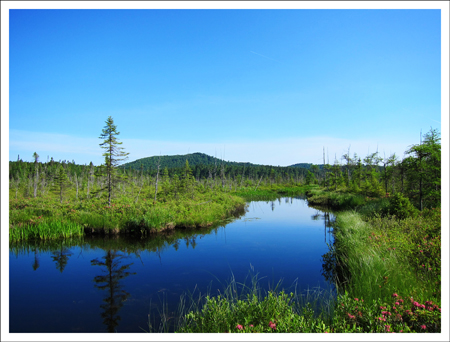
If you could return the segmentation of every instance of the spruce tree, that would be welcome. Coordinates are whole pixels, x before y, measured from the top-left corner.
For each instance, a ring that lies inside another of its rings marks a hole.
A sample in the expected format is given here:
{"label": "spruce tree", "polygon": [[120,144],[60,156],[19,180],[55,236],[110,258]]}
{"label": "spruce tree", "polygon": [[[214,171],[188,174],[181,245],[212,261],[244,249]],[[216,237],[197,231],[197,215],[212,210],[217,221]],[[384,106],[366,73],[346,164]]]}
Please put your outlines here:
{"label": "spruce tree", "polygon": [[35,160],[34,164],[35,166],[35,170],[34,187],[34,192],[33,194],[35,199],[37,195],[37,191],[39,176],[39,166],[38,161],[39,155],[35,152],[33,153],[33,157]]}
{"label": "spruce tree", "polygon": [[66,173],[65,173],[64,169],[60,164],[58,168],[57,173],[55,177],[55,182],[53,190],[56,192],[59,192],[60,198],[60,204],[61,202],[62,204],[64,191],[69,187],[70,183]]}
{"label": "spruce tree", "polygon": [[98,137],[104,141],[99,145],[106,151],[102,154],[105,158],[105,166],[104,171],[107,178],[106,187],[108,194],[108,205],[111,206],[111,196],[113,188],[117,183],[119,179],[115,169],[122,161],[126,160],[129,153],[124,152],[122,147],[119,146],[123,143],[122,142],[118,142],[116,136],[120,134],[117,130],[117,128],[111,116],[110,115],[106,121],[106,125],[102,131],[101,137]]}

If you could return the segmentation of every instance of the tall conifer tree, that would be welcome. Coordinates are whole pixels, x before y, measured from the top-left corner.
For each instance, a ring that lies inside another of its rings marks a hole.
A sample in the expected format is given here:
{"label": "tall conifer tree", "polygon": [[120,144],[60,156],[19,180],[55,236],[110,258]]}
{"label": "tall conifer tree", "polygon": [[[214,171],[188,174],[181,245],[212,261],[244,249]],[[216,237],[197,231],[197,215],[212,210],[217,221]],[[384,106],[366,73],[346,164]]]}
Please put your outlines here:
{"label": "tall conifer tree", "polygon": [[60,197],[60,204],[61,202],[62,204],[64,191],[70,186],[70,183],[66,173],[64,169],[60,164],[58,168],[57,172],[55,176],[55,180],[54,191],[59,193]]}
{"label": "tall conifer tree", "polygon": [[122,142],[118,142],[116,136],[120,134],[117,130],[117,128],[111,116],[110,115],[106,121],[106,125],[102,131],[101,137],[98,137],[104,141],[99,145],[106,151],[102,154],[105,158],[105,168],[104,168],[107,179],[106,189],[108,190],[108,205],[111,206],[111,196],[113,188],[116,184],[119,177],[116,173],[115,169],[122,161],[126,160],[129,153],[123,151],[123,148],[119,146],[123,143]]}

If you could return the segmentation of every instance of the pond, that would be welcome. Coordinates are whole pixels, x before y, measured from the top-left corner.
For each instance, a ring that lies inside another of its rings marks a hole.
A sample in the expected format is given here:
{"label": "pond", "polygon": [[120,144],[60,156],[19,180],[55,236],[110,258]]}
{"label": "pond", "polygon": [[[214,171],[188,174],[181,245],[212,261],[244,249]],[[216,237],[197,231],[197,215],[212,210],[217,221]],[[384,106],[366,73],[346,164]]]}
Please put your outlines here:
{"label": "pond", "polygon": [[213,296],[221,292],[234,277],[236,282],[251,286],[251,278],[258,278],[260,287],[267,290],[276,288],[302,293],[319,288],[331,288],[323,276],[322,255],[328,252],[333,236],[328,222],[333,215],[308,207],[306,199],[298,198],[281,198],[274,201],[256,201],[248,203],[248,210],[245,215],[221,226],[198,230],[178,230],[169,234],[135,240],[125,237],[88,237],[49,242],[38,241],[10,244],[10,312],[10,332],[139,332],[150,331],[149,323],[158,331],[160,314],[165,306],[169,314],[176,310],[182,294],[190,293],[195,297],[209,293]]}

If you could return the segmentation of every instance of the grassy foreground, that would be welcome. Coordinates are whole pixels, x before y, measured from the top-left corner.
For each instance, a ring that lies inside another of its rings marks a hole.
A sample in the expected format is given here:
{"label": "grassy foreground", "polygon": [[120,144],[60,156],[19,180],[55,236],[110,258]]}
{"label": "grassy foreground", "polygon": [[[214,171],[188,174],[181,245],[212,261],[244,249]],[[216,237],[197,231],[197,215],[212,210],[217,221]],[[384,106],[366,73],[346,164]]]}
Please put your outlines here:
{"label": "grassy foreground", "polygon": [[319,333],[376,333],[441,332],[441,220],[440,209],[425,209],[422,213],[415,210],[401,194],[390,198],[368,198],[348,193],[332,193],[314,189],[308,192],[309,198],[316,196],[315,203],[336,208],[357,208],[357,210],[338,213],[335,229],[335,243],[323,257],[325,275],[338,287],[338,295],[334,298],[327,296],[313,299],[315,311],[296,294],[273,291],[263,294],[252,291],[238,298],[231,295],[202,298],[189,313],[185,314],[179,332],[224,332],[247,333],[270,332]]}

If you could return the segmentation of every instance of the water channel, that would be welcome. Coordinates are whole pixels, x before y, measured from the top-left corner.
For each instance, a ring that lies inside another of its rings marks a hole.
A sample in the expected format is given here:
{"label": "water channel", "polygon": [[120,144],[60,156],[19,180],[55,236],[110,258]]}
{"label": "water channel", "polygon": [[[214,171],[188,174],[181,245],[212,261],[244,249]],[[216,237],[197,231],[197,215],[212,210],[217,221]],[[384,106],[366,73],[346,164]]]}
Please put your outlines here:
{"label": "water channel", "polygon": [[237,282],[252,285],[249,277],[258,275],[260,287],[266,290],[272,289],[281,281],[280,287],[288,291],[296,290],[301,293],[319,288],[330,288],[322,273],[322,255],[327,253],[333,238],[329,224],[331,215],[310,207],[304,198],[281,198],[274,201],[255,201],[249,203],[247,214],[222,226],[199,230],[180,230],[167,235],[137,240],[121,237],[88,237],[49,242],[31,242],[11,244],[9,257],[10,275],[9,283],[10,315],[10,332],[140,332],[149,331],[149,316],[154,328],[157,324],[164,304],[169,313],[175,310],[183,293],[217,295],[234,278]]}

